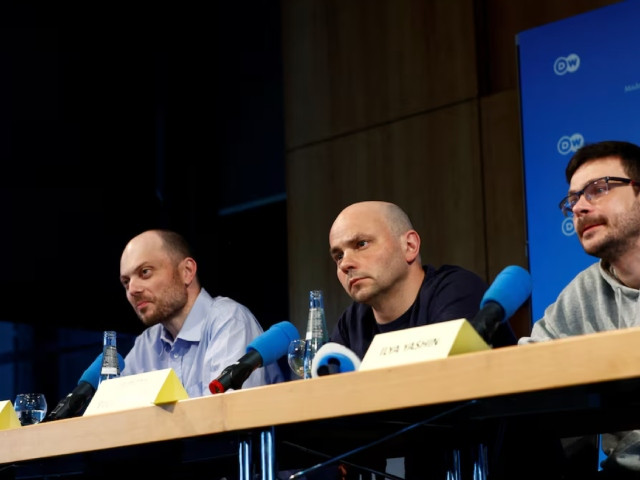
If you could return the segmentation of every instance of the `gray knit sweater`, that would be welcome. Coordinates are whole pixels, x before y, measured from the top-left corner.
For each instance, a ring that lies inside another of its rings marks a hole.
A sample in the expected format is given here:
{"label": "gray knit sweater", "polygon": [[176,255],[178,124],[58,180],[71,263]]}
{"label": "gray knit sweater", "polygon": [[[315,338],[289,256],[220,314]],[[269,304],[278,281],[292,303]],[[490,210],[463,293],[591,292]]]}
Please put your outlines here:
{"label": "gray knit sweater", "polygon": [[[613,278],[601,261],[592,265],[577,275],[562,291],[555,302],[545,310],[544,317],[535,323],[530,337],[524,337],[519,340],[519,344],[529,343],[610,330],[640,326],[640,291],[623,285]],[[602,434],[602,445],[607,458],[601,466],[605,469],[640,472],[640,430]]]}

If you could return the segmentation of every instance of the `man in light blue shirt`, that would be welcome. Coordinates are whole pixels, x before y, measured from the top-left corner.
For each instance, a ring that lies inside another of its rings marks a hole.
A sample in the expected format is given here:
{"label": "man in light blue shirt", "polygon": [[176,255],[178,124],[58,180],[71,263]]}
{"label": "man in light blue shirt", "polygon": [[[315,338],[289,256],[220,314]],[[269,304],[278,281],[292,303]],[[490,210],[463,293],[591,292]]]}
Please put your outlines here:
{"label": "man in light blue shirt", "polygon": [[[133,347],[125,358],[125,367],[122,374],[128,375],[168,368],[173,368],[191,398],[210,394],[209,383],[219,375],[224,368],[235,362],[246,353],[246,346],[256,337],[262,334],[263,330],[253,314],[244,306],[226,297],[212,297],[201,287],[197,275],[197,265],[184,238],[176,232],[164,230],[149,230],[131,239],[123,251],[120,264],[120,280],[126,291],[127,298],[146,328],[136,339]],[[280,382],[285,379],[277,363],[256,369],[243,384],[244,388]]]}

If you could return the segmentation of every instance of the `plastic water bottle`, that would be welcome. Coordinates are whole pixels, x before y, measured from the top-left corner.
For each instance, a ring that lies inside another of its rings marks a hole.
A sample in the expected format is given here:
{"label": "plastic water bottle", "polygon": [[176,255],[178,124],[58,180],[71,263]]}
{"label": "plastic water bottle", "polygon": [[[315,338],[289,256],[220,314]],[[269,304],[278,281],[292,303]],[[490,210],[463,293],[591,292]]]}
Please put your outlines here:
{"label": "plastic water bottle", "polygon": [[103,381],[120,376],[120,372],[118,360],[116,339],[117,335],[115,331],[104,331],[103,336],[103,357],[101,370],[99,384]]}
{"label": "plastic water bottle", "polygon": [[329,337],[325,317],[323,295],[322,290],[311,290],[309,294],[309,314],[305,339],[304,374],[304,378],[311,378],[312,366],[312,362],[316,352],[321,346],[329,341]]}

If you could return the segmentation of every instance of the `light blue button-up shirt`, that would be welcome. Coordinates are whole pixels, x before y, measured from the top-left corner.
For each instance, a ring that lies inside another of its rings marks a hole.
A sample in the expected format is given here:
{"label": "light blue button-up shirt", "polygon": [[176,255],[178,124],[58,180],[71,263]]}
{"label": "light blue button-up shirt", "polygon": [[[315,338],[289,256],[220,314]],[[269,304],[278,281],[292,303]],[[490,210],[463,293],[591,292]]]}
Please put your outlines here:
{"label": "light blue button-up shirt", "polygon": [[[263,333],[263,329],[249,309],[229,298],[223,297],[212,297],[202,288],[176,339],[173,340],[167,330],[160,324],[148,328],[136,338],[134,345],[125,358],[125,367],[121,375],[128,375],[169,368],[174,370],[191,398],[210,394],[209,383],[219,375],[223,369],[234,363],[246,353],[246,346],[256,337]],[[283,374],[277,364],[272,364],[254,371],[243,384],[244,388],[280,382],[284,380]]]}

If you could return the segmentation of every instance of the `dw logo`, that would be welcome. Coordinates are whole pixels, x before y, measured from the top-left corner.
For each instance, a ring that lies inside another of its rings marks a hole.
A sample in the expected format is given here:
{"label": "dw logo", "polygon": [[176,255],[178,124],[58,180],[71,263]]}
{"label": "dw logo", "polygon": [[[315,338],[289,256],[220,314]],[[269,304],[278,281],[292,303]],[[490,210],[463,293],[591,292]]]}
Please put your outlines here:
{"label": "dw logo", "polygon": [[573,222],[573,218],[566,218],[562,221],[562,225],[561,227],[562,233],[566,236],[571,236],[575,234],[575,227]]}
{"label": "dw logo", "polygon": [[559,57],[555,60],[553,68],[556,75],[562,76],[568,72],[573,73],[579,69],[580,65],[580,57],[576,54],[573,53],[565,57]]}
{"label": "dw logo", "polygon": [[575,133],[570,136],[562,136],[559,140],[557,144],[557,149],[561,155],[566,155],[572,152],[576,152],[578,149],[584,145],[584,137],[579,133]]}

